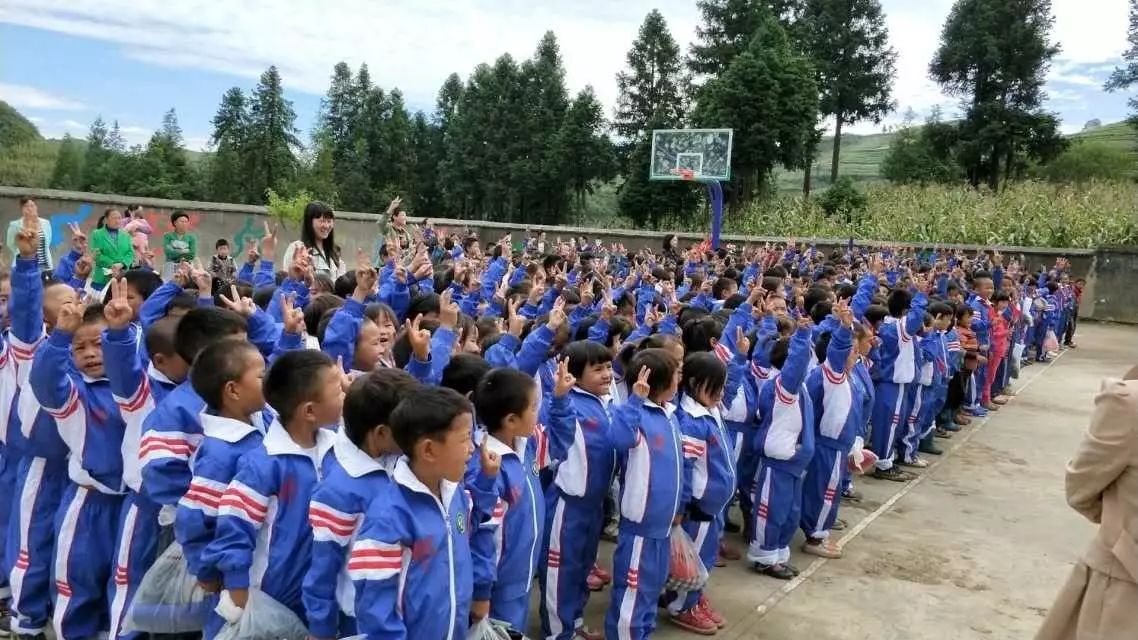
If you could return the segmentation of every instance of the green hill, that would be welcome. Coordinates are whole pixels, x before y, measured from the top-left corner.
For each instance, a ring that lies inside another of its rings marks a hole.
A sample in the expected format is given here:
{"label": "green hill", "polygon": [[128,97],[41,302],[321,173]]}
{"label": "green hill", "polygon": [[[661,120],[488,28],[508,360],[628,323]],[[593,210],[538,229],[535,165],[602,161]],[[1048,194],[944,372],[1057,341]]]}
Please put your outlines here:
{"label": "green hill", "polygon": [[[866,135],[843,134],[839,175],[848,176],[859,182],[873,182],[882,180],[879,169],[893,139],[896,134],[892,132]],[[1124,149],[1138,157],[1138,132],[1123,121],[1101,126],[1091,130],[1079,132],[1068,137],[1072,140],[1099,143]],[[813,189],[821,189],[829,186],[830,165],[833,148],[833,137],[824,137],[813,170]],[[801,171],[777,171],[776,178],[779,191],[788,192],[801,192],[803,176]]]}

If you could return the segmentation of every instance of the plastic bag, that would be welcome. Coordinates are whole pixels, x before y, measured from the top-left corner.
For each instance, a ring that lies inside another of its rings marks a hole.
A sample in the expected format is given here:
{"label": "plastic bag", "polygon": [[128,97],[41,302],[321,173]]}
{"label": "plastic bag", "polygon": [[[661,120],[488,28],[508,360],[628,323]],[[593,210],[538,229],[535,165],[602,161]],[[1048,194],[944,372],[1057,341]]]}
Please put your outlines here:
{"label": "plastic bag", "polygon": [[[214,640],[305,640],[308,634],[305,624],[288,608],[260,590],[250,589],[246,605],[243,610],[237,609],[240,613],[235,622],[226,622]],[[234,608],[227,592],[224,592],[217,613],[228,620],[232,620],[223,609],[228,601],[230,609]]]}
{"label": "plastic bag", "polygon": [[694,543],[681,526],[674,526],[671,531],[670,538],[670,559],[669,574],[665,586],[668,591],[693,591],[702,588],[707,582],[709,575],[700,558]]}
{"label": "plastic bag", "polygon": [[1044,351],[1048,353],[1055,353],[1059,351],[1059,343],[1054,330],[1048,329],[1042,346]]}
{"label": "plastic bag", "polygon": [[493,620],[487,617],[483,619],[472,627],[467,633],[466,640],[527,640],[524,635],[516,630],[508,623],[503,621]]}
{"label": "plastic bag", "polygon": [[144,576],[137,589],[129,611],[123,623],[123,630],[161,634],[178,634],[202,631],[211,606],[208,601],[209,595],[199,587],[197,579],[188,570],[181,546],[175,542],[162,553]]}

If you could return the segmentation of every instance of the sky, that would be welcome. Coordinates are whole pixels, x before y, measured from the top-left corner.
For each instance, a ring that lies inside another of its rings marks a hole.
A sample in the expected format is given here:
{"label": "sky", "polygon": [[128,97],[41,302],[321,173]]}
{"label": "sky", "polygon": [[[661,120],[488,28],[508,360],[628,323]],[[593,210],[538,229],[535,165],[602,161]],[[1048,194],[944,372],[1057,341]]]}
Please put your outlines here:
{"label": "sky", "polygon": [[[250,91],[263,69],[277,64],[305,139],[313,127],[335,63],[368,64],[373,81],[387,90],[398,86],[411,109],[432,110],[439,87],[452,71],[465,79],[478,63],[490,62],[506,51],[519,60],[530,57],[545,30],[553,30],[558,37],[571,93],[591,85],[611,115],[616,96],[616,75],[647,11],[658,7],[684,52],[693,39],[700,16],[694,0],[576,0],[230,0],[3,0],[0,4],[0,97],[29,117],[47,137],[84,136],[95,117],[118,122],[129,144],[144,144],[167,110],[175,107],[189,149],[207,148],[211,119],[225,90],[234,85]],[[1103,93],[1102,82],[1119,61],[1126,44],[1127,4],[1124,0],[1052,0],[1055,22],[1051,38],[1063,47],[1048,76],[1049,109],[1060,114],[1065,132],[1079,131],[1092,117],[1111,123],[1126,116],[1126,95]],[[922,117],[938,106],[951,116],[958,101],[943,95],[926,73],[952,0],[881,0],[898,59],[894,95],[899,109],[882,124],[862,123],[851,128],[854,133],[870,133],[898,123],[909,108]]]}

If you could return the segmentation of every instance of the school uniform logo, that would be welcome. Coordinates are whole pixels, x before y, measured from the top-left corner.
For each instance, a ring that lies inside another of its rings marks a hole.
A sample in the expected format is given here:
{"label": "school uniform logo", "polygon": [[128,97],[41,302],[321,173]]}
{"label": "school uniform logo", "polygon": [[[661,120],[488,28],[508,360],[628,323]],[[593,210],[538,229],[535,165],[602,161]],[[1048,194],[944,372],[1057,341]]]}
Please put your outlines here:
{"label": "school uniform logo", "polygon": [[459,534],[465,534],[466,530],[466,518],[464,513],[457,513],[455,519],[455,523],[456,529]]}

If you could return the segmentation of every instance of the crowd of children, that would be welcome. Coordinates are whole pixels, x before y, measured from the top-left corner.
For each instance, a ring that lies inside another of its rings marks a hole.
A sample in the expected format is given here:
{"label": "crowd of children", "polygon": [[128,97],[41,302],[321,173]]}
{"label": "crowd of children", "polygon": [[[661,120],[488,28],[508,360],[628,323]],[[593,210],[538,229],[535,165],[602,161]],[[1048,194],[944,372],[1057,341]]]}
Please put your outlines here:
{"label": "crowd of children", "polygon": [[[860,500],[851,480],[857,472],[901,482],[941,451],[935,442],[1007,401],[1011,377],[1071,339],[1079,292],[1064,261],[1034,272],[995,253],[858,248],[826,252],[798,242],[712,249],[705,243],[682,252],[672,238],[658,251],[539,238],[516,253],[508,236],[495,242],[427,228],[413,246],[381,251],[378,267],[361,254],[356,269],[331,280],[299,245],[279,272],[273,231],[243,254],[236,274],[225,244],[209,270],[183,260],[166,281],[149,269],[129,269],[97,290],[90,285],[93,263],[84,234],[72,229],[71,250],[50,274],[41,274],[39,230],[18,229],[0,361],[0,523],[7,536],[0,559],[3,626],[19,638],[138,637],[124,625],[139,584],[159,554],[175,540],[211,607],[201,633],[209,639],[240,618],[257,590],[293,611],[314,638],[464,638],[472,625],[487,618],[530,630],[531,591],[538,590],[541,636],[548,638],[645,638],[661,615],[691,632],[711,636],[728,623],[702,590],[668,590],[671,537],[677,526],[690,538],[706,570],[743,557],[757,573],[786,581],[799,573],[789,562],[792,539],[802,529],[807,554],[841,557],[832,537],[842,500]],[[588,595],[612,584],[603,632],[583,625]],[[596,556],[605,533],[616,535],[611,570]],[[747,550],[740,554],[727,534],[741,529]]]}

